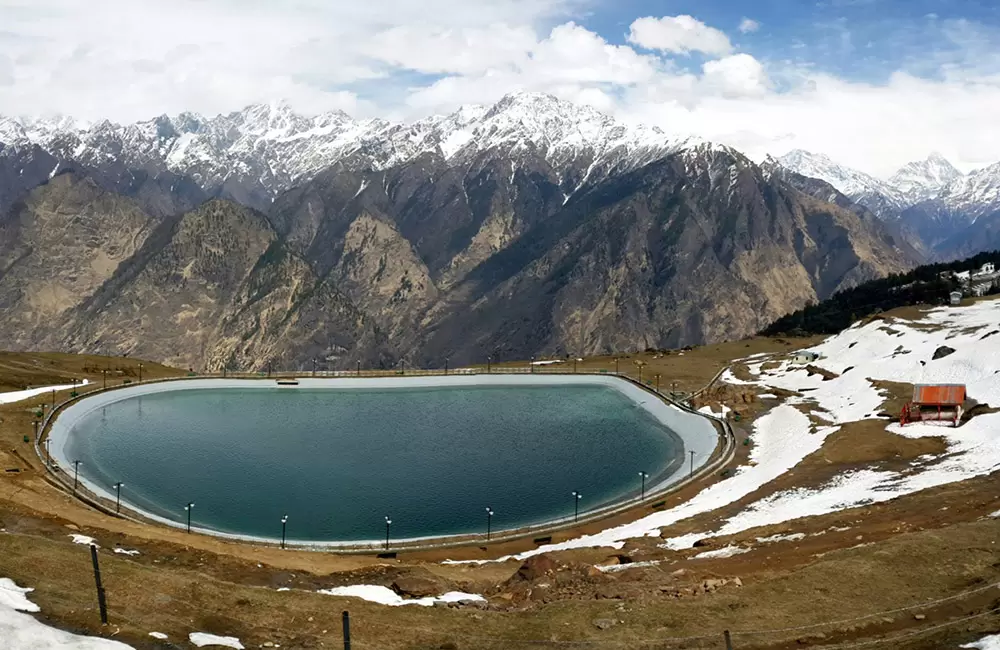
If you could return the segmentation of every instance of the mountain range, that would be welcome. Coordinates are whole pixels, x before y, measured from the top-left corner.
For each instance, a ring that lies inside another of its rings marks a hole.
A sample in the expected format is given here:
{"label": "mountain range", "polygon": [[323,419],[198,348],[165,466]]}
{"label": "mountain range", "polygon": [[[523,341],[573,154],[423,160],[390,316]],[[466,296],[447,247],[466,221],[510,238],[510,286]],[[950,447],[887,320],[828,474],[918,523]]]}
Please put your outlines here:
{"label": "mountain range", "polygon": [[929,259],[941,261],[963,258],[982,251],[1000,248],[1000,162],[974,171],[967,175],[963,174],[941,155],[933,152],[926,160],[908,163],[888,179],[882,180],[855,169],[837,163],[825,155],[796,150],[777,159],[776,163],[799,174],[826,181],[853,201],[867,208],[884,220],[895,223],[914,245],[923,250]]}
{"label": "mountain range", "polygon": [[[747,336],[781,315],[849,286],[911,267],[925,258],[925,245],[894,213],[867,206],[855,187],[826,169],[805,169],[790,157],[758,165],[732,148],[694,139],[676,138],[656,128],[625,125],[591,108],[532,93],[515,93],[488,107],[469,107],[409,124],[353,119],[340,112],[305,118],[279,102],[211,118],[189,113],[129,125],[0,117],[0,347],[131,354],[200,369],[306,366],[315,358],[323,369],[373,365],[453,363],[680,346]],[[963,200],[989,191],[971,176],[948,179],[947,166],[934,161],[902,170],[893,199],[930,192],[918,205],[947,198],[960,181],[969,184]]]}

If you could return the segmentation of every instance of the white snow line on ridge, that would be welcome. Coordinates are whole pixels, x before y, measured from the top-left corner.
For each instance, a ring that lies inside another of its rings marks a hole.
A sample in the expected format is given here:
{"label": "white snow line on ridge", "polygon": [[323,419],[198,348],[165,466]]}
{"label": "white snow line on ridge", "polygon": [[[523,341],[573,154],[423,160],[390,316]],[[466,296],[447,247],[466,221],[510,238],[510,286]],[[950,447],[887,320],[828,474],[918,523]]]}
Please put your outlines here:
{"label": "white snow line on ridge", "polygon": [[460,592],[448,592],[439,597],[429,597],[414,599],[405,599],[387,587],[374,585],[353,585],[321,590],[317,593],[334,596],[359,598],[387,606],[393,606],[416,605],[429,607],[438,602],[446,603],[472,601],[483,603],[486,599],[480,595]]}
{"label": "white snow line on ridge", "polygon": [[40,395],[51,393],[53,390],[58,391],[62,391],[80,387],[89,383],[88,380],[83,380],[76,384],[62,385],[34,388],[20,391],[4,392],[0,393],[0,404],[6,404],[25,400]]}
{"label": "white snow line on ridge", "polygon": [[200,647],[211,646],[222,646],[232,648],[235,650],[244,650],[244,647],[238,638],[234,637],[226,637],[205,633],[197,632],[189,633],[189,641],[196,646]]}

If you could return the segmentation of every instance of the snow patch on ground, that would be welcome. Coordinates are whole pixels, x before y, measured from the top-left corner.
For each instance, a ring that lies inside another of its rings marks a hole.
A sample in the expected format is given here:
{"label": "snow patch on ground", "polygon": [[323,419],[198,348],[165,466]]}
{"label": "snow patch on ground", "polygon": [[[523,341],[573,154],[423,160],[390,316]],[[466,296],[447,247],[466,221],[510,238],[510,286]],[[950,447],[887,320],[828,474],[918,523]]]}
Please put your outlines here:
{"label": "snow patch on ground", "polygon": [[18,587],[12,580],[5,578],[0,578],[0,609],[4,608],[24,612],[39,612],[40,608],[35,604],[29,601],[26,595],[34,589]]}
{"label": "snow patch on ground", "polygon": [[19,587],[9,578],[0,578],[0,648],[15,650],[134,650],[130,647],[120,642],[94,637],[79,636],[47,626],[25,612],[39,612],[40,608],[25,597],[33,589]]}
{"label": "snow patch on ground", "polygon": [[238,638],[234,637],[225,637],[199,632],[189,633],[189,641],[197,647],[214,646],[222,646],[232,648],[235,650],[244,650],[244,647]]}
{"label": "snow patch on ground", "polygon": [[432,606],[437,602],[447,603],[471,601],[480,602],[485,602],[485,598],[479,595],[460,592],[448,592],[439,597],[428,597],[416,599],[405,599],[387,587],[372,585],[353,585],[322,590],[318,590],[320,594],[345,597],[354,597],[389,606],[417,605],[424,606]]}
{"label": "snow patch on ground", "polygon": [[148,635],[159,640],[166,640],[169,636],[165,634],[160,632],[150,632]]}
{"label": "snow patch on ground", "polygon": [[994,518],[1000,518],[1000,510],[999,510],[995,512],[994,512],[989,515],[989,517]]}
{"label": "snow patch on ground", "polygon": [[68,536],[72,538],[73,543],[77,544],[86,545],[96,544],[95,539],[91,537],[79,534],[72,534]]}
{"label": "snow patch on ground", "polygon": [[[699,411],[697,412],[714,417],[720,417],[716,412],[711,405],[706,405],[697,410]],[[720,404],[721,412],[721,417],[724,418],[732,409],[723,404]]]}
{"label": "snow patch on ground", "polygon": [[979,650],[1000,650],[1000,634],[983,637],[983,638],[978,641],[968,644],[962,645],[961,648],[967,648]]}
{"label": "snow patch on ground", "polygon": [[137,550],[126,549],[118,547],[114,548],[114,553],[119,554],[130,556],[137,556],[141,553]]}
{"label": "snow patch on ground", "polygon": [[614,565],[596,565],[595,568],[604,573],[614,573],[635,568],[645,568],[659,565],[663,561],[655,560],[650,561],[643,561]]}
{"label": "snow patch on ground", "polygon": [[805,538],[807,536],[803,533],[794,533],[785,535],[778,534],[762,538],[757,538],[757,543],[773,543],[785,541],[797,541]]}
{"label": "snow patch on ground", "polygon": [[559,364],[564,363],[564,360],[545,360],[541,361],[530,362],[532,363],[529,365],[540,366]]}
{"label": "snow patch on ground", "polygon": [[20,391],[4,392],[0,393],[0,404],[6,404],[24,400],[40,395],[51,393],[53,390],[58,391],[68,390],[88,384],[88,380],[83,380],[75,385],[71,384],[42,387],[34,388]]}
{"label": "snow patch on ground", "polygon": [[728,546],[700,553],[688,559],[707,559],[726,558],[750,552],[753,549],[730,545]]}

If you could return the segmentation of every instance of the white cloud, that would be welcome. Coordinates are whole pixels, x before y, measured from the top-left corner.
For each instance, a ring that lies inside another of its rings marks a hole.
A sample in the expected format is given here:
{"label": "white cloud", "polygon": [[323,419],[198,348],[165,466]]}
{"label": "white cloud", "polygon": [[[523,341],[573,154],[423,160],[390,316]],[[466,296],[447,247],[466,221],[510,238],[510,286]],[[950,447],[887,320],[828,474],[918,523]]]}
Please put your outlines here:
{"label": "white cloud", "polygon": [[[1000,99],[1000,31],[963,20],[921,22],[927,33],[886,33],[885,39],[911,39],[905,70],[881,69],[884,81],[863,84],[820,72],[812,63],[783,63],[782,54],[798,62],[816,50],[806,34],[800,48],[792,41],[770,58],[735,51],[725,33],[690,16],[644,17],[631,22],[627,44],[619,45],[573,21],[579,9],[600,0],[372,0],[360,3],[303,0],[279,4],[257,0],[104,0],[92,4],[57,0],[0,0],[0,114],[70,113],[83,119],[110,118],[124,122],[188,110],[211,114],[237,110],[250,103],[283,97],[305,114],[339,108],[357,117],[381,116],[410,119],[452,110],[462,103],[488,103],[515,89],[540,90],[611,113],[623,119],[654,124],[679,135],[696,134],[730,144],[757,158],[799,147],[821,152],[871,173],[887,175],[900,165],[937,149],[966,169],[1000,160],[1000,130],[994,114]],[[747,34],[757,23],[746,18],[738,29]]]}
{"label": "white cloud", "polygon": [[715,90],[724,97],[736,97],[760,95],[767,91],[770,84],[768,77],[763,65],[753,57],[747,54],[741,53],[717,60],[709,61],[703,64],[703,81],[711,90]]}
{"label": "white cloud", "polygon": [[758,21],[745,17],[741,21],[738,27],[739,31],[744,34],[751,33],[758,31],[761,25]]}
{"label": "white cloud", "polygon": [[640,18],[631,23],[628,41],[643,48],[681,54],[692,52],[701,52],[714,55],[728,54],[732,48],[729,38],[721,31],[711,27],[688,15],[678,15],[659,18],[649,17]]}

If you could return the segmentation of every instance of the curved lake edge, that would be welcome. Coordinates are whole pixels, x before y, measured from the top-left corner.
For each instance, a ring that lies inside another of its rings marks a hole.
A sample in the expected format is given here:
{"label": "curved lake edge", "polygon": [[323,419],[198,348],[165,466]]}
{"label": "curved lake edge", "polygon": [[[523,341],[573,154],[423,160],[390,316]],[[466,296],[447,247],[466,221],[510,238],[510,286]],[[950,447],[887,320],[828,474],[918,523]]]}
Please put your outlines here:
{"label": "curved lake edge", "polygon": [[[502,386],[598,385],[614,389],[651,415],[682,443],[682,456],[669,466],[663,478],[647,488],[646,504],[689,479],[688,453],[694,452],[694,475],[700,475],[720,447],[721,434],[713,423],[717,419],[678,407],[661,396],[624,377],[605,374],[495,374],[462,374],[408,377],[380,377],[296,378],[299,388],[330,390]],[[106,389],[81,396],[61,405],[50,425],[48,433],[52,460],[60,467],[62,478],[72,477],[72,463],[66,456],[65,449],[74,426],[96,410],[116,402],[149,394],[212,388],[249,388],[274,390],[278,387],[275,378],[232,379],[199,377],[162,380]],[[639,505],[635,498],[628,498],[580,513],[579,523],[571,517],[561,517],[528,527],[496,530],[492,543],[569,528],[620,513]],[[320,541],[288,539],[286,545],[306,548],[372,552],[382,544],[382,540]],[[416,544],[426,546],[481,544],[481,536],[466,534],[394,539],[392,544],[398,549]],[[276,544],[279,538],[236,534],[192,525],[192,531],[221,538],[254,543]],[[183,529],[184,523],[149,512],[123,499],[122,504],[127,510],[145,520]],[[116,498],[111,488],[95,484],[81,473],[80,485],[98,498],[113,502]],[[281,387],[283,391],[296,387]]]}

